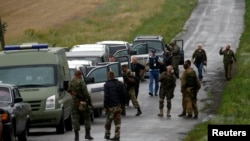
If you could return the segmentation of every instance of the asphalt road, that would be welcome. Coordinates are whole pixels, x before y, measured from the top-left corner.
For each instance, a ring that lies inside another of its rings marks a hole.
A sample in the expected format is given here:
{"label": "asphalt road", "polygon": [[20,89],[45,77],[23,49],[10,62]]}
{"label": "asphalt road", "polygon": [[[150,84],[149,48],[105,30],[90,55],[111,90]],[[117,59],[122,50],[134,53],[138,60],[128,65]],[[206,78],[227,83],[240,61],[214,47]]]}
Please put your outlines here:
{"label": "asphalt road", "polygon": [[[235,52],[239,43],[239,39],[243,30],[243,18],[245,7],[244,0],[199,0],[199,4],[184,27],[184,32],[177,36],[178,39],[184,39],[185,59],[190,59],[193,52],[199,43],[203,44],[208,56],[208,66],[207,71],[204,75],[204,80],[202,83],[202,87],[199,93],[199,102],[198,104],[200,111],[206,103],[210,103],[214,102],[207,98],[207,93],[221,93],[226,82],[224,76],[222,60],[222,56],[219,56],[219,51],[220,47],[225,47],[226,44],[231,44],[231,47]],[[181,112],[181,103],[180,80],[177,80],[177,86],[175,90],[175,96],[172,102],[171,118],[167,118],[165,115],[161,118],[157,116],[159,111],[158,106],[159,97],[150,97],[148,94],[148,82],[141,83],[139,97],[139,102],[141,106],[143,114],[139,117],[134,116],[137,111],[130,105],[127,109],[127,116],[122,117],[121,136],[121,141],[181,141],[194,126],[196,124],[207,120],[207,118],[212,117],[213,112],[200,112],[199,119],[195,120],[189,120],[178,117]],[[74,132],[67,132],[62,135],[55,135],[55,128],[46,128],[36,129],[32,128],[30,131],[32,132],[29,137],[29,141],[53,141],[57,140],[64,141],[69,141],[73,140]],[[105,117],[103,114],[100,118],[96,118],[92,125],[92,135],[96,141],[104,141],[104,131]],[[84,140],[84,126],[80,132],[81,140]],[[179,66],[181,74],[183,70],[183,67]],[[112,128],[112,134],[115,128]]]}

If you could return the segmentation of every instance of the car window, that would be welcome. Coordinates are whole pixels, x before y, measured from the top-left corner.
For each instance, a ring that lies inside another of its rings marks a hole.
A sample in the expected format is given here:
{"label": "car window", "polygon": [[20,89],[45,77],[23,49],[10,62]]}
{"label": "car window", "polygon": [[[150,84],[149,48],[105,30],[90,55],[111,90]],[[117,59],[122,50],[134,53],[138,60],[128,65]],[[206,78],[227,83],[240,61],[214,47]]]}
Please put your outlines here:
{"label": "car window", "polygon": [[117,57],[121,56],[125,56],[129,55],[128,52],[128,50],[126,49],[122,49],[124,50],[120,50],[114,53],[114,56]]}
{"label": "car window", "polygon": [[14,98],[21,97],[19,92],[17,88],[14,88],[13,90]]}
{"label": "car window", "polygon": [[98,83],[107,81],[107,77],[108,79],[107,74],[108,70],[107,72],[107,67],[102,67],[94,69],[92,72],[89,73],[87,77],[93,77],[95,81],[95,83]]}
{"label": "car window", "polygon": [[115,77],[119,77],[121,72],[119,65],[120,64],[111,64],[110,67],[110,71],[113,71],[115,73]]}
{"label": "car window", "polygon": [[[151,51],[149,50],[155,49],[157,54],[158,53],[159,53],[163,51],[164,49],[164,44],[163,46],[162,42],[156,41],[136,41],[133,46],[135,47],[137,45],[138,45],[136,50],[138,53],[136,54],[148,54],[144,52],[146,51],[141,48],[143,48],[143,44],[141,46],[139,45],[138,44],[142,43],[147,43],[149,53]],[[145,48],[145,45],[144,46]]]}
{"label": "car window", "polygon": [[0,88],[0,102],[11,102],[12,101],[11,98],[11,93],[9,88],[1,87]]}

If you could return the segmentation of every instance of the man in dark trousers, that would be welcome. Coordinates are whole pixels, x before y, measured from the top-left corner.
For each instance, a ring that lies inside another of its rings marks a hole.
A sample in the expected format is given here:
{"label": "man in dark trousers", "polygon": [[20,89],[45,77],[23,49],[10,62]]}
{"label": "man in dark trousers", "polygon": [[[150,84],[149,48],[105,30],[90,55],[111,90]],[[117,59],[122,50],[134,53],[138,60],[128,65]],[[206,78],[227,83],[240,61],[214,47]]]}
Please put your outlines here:
{"label": "man in dark trousers", "polygon": [[138,62],[137,57],[132,57],[131,67],[131,71],[134,72],[135,72],[135,74],[137,82],[135,88],[135,94],[136,98],[138,97],[139,89],[141,74],[142,76],[145,71],[145,66],[139,63]]}
{"label": "man in dark trousers", "polygon": [[[104,138],[107,139],[118,141],[120,140],[120,136],[121,118],[121,111],[122,113],[121,105],[125,103],[125,89],[124,84],[116,79],[115,80],[115,76],[114,72],[110,71],[108,72],[108,76],[109,80],[104,84],[104,110],[106,111],[107,115],[105,126],[105,134]],[[114,121],[115,127],[115,134],[113,138],[110,138],[110,133],[112,121]]]}

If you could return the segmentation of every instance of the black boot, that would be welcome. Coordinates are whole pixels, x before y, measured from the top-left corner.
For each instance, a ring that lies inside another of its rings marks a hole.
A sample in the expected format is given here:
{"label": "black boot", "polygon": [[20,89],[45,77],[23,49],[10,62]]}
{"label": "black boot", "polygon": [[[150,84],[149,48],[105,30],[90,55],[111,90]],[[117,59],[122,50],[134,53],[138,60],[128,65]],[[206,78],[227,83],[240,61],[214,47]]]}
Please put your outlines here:
{"label": "black boot", "polygon": [[110,138],[110,140],[115,141],[120,141],[120,137],[115,136],[112,138]]}
{"label": "black boot", "polygon": [[85,139],[87,139],[92,140],[93,138],[90,134],[90,129],[86,129],[85,132]]}
{"label": "black boot", "polygon": [[187,113],[183,112],[177,116],[182,117],[186,116],[186,114]]}
{"label": "black boot", "polygon": [[140,116],[142,113],[140,107],[138,107],[137,110],[137,112],[135,116]]}
{"label": "black boot", "polygon": [[79,141],[79,132],[78,131],[74,131],[75,135],[74,141]]}

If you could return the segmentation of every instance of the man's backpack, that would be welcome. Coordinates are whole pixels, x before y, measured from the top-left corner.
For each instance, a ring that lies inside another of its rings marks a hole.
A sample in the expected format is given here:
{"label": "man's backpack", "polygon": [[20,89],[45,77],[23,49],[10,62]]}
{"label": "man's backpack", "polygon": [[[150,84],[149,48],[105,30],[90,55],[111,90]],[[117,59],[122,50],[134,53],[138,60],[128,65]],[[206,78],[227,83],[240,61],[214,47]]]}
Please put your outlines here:
{"label": "man's backpack", "polygon": [[192,87],[197,88],[198,87],[197,84],[197,80],[196,75],[194,71],[191,72],[186,75],[186,89],[188,87]]}

